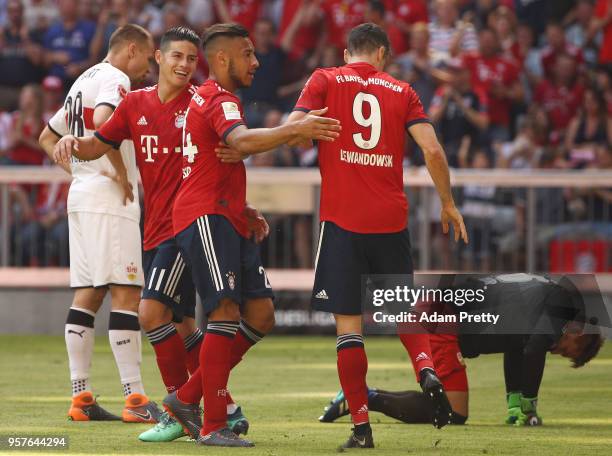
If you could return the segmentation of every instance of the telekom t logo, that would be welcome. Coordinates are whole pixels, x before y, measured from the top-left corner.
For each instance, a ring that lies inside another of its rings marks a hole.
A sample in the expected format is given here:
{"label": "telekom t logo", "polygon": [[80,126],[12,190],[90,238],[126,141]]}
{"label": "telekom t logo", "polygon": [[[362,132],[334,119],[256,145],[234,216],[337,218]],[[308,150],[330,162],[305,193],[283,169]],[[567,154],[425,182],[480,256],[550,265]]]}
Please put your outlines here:
{"label": "telekom t logo", "polygon": [[[141,135],[141,151],[147,155],[145,162],[154,162],[153,155],[158,153],[158,135]],[[169,153],[169,147],[162,147],[162,153],[167,154]],[[182,151],[180,146],[174,147],[174,152],[179,153]]]}

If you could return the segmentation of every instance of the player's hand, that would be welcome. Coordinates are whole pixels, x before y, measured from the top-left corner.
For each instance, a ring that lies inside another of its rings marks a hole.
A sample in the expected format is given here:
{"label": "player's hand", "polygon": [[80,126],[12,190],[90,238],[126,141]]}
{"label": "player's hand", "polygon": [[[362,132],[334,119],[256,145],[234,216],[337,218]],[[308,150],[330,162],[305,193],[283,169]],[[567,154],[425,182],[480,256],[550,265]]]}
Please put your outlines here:
{"label": "player's hand", "polygon": [[449,223],[453,223],[455,242],[458,242],[460,237],[467,245],[469,241],[467,233],[462,216],[454,204],[443,205],[441,212],[441,220],[444,234],[449,234]]}
{"label": "player's hand", "polygon": [[269,235],[269,225],[265,219],[257,209],[252,206],[247,204],[244,210],[244,214],[247,219],[247,226],[254,239],[256,243],[260,243],[263,239]]}
{"label": "player's hand", "polygon": [[312,149],[314,146],[312,140],[304,140],[300,138],[295,138],[286,143],[288,144],[287,145],[291,147],[296,147],[298,148],[307,150],[308,149]]}
{"label": "player's hand", "polygon": [[226,144],[221,141],[215,149],[215,152],[217,156],[222,163],[237,163],[243,160],[248,157],[248,154],[244,154],[230,147]]}
{"label": "player's hand", "polygon": [[541,417],[537,414],[537,397],[529,398],[521,397],[521,414],[513,425],[518,426],[537,426],[542,425],[542,421]]}
{"label": "player's hand", "polygon": [[521,402],[522,394],[519,392],[511,392],[506,394],[507,405],[508,409],[507,414],[505,421],[506,424],[515,424],[518,419],[523,415],[521,411]]}
{"label": "player's hand", "polygon": [[322,117],[328,110],[326,106],[325,108],[310,111],[307,115],[298,121],[295,122],[296,132],[300,139],[300,143],[307,140],[333,141],[338,138],[341,130],[342,129],[340,123],[337,119]]}
{"label": "player's hand", "polygon": [[130,202],[134,201],[133,187],[128,178],[126,174],[119,173],[113,174],[102,170],[101,174],[117,183],[121,188],[124,194],[122,202],[125,206]]}
{"label": "player's hand", "polygon": [[62,163],[69,164],[74,151],[78,152],[79,148],[78,145],[78,141],[76,137],[72,135],[66,135],[59,140],[54,146],[53,155],[54,160],[57,164]]}

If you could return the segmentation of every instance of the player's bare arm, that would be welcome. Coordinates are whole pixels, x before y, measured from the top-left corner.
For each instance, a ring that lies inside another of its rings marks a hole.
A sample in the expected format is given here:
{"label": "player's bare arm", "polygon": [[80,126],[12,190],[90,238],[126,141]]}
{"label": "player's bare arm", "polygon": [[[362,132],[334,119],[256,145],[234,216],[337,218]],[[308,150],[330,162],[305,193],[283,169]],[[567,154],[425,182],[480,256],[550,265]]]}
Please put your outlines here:
{"label": "player's bare arm", "polygon": [[249,230],[252,234],[254,240],[258,243],[262,242],[269,234],[269,226],[267,222],[261,213],[254,207],[247,203],[244,210],[244,213],[246,217]]}
{"label": "player's bare arm", "polygon": [[54,155],[54,149],[60,140],[60,137],[56,134],[47,126],[46,126],[41,133],[39,139],[39,143],[42,148],[46,152],[50,159],[54,160],[61,168],[69,174],[71,174],[71,171],[69,161],[65,162],[59,162],[55,160]]}
{"label": "player's bare arm", "polygon": [[446,158],[442,147],[439,143],[432,125],[428,123],[418,123],[409,127],[409,131],[415,142],[419,145],[423,152],[427,169],[434,183],[442,204],[441,219],[443,231],[446,235],[449,231],[449,223],[453,223],[455,240],[457,243],[460,237],[467,245],[468,241],[468,237],[463,219],[454,202],[451,190],[449,170]]}
{"label": "player's bare arm", "polygon": [[69,164],[71,155],[81,160],[88,161],[95,160],[101,157],[108,152],[112,150],[111,146],[101,141],[94,136],[84,137],[76,137],[72,135],[66,135],[59,140],[55,145],[51,158],[61,166],[63,164]]}
{"label": "player's bare arm", "polygon": [[[123,161],[120,151],[112,148],[108,151],[107,156],[115,171],[115,175],[106,175],[118,184],[122,189],[124,194],[123,203],[125,205],[134,200],[133,190],[132,185],[129,181],[126,167]],[[100,105],[95,108],[93,117],[94,121],[94,125],[96,129],[102,126],[111,116],[113,114],[114,108],[107,105]]]}
{"label": "player's bare arm", "polygon": [[338,137],[341,130],[341,126],[338,120],[322,116],[328,109],[324,108],[316,111],[311,111],[300,119],[288,122],[278,127],[272,128],[249,129],[243,125],[233,130],[226,139],[229,148],[218,148],[216,152],[221,161],[225,163],[233,163],[243,160],[246,156],[271,150],[280,145],[292,141],[300,142],[307,140],[333,141]]}

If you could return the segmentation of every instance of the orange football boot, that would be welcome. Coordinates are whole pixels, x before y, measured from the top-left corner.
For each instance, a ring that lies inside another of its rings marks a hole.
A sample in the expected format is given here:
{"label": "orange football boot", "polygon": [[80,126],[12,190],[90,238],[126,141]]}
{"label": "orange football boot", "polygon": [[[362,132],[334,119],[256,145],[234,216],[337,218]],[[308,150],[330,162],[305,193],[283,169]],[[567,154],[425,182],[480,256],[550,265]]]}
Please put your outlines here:
{"label": "orange football boot", "polygon": [[68,419],[74,421],[116,421],[121,419],[119,417],[108,412],[98,405],[98,404],[92,393],[88,391],[85,391],[73,397],[71,406],[68,412]]}
{"label": "orange football boot", "polygon": [[125,398],[125,406],[122,413],[122,421],[129,423],[157,423],[159,420],[162,412],[158,408],[156,403],[149,400],[147,396],[137,393],[132,393]]}

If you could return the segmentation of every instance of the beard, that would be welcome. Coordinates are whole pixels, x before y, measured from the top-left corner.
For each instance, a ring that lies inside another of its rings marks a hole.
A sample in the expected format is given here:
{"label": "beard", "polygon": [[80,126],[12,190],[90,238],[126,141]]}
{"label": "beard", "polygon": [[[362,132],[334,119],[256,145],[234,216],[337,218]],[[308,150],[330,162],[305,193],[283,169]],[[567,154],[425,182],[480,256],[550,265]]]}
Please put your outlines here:
{"label": "beard", "polygon": [[229,76],[233,83],[236,88],[245,88],[250,86],[250,84],[245,83],[238,75],[235,68],[233,61],[234,60],[230,60],[228,68],[228,72]]}

